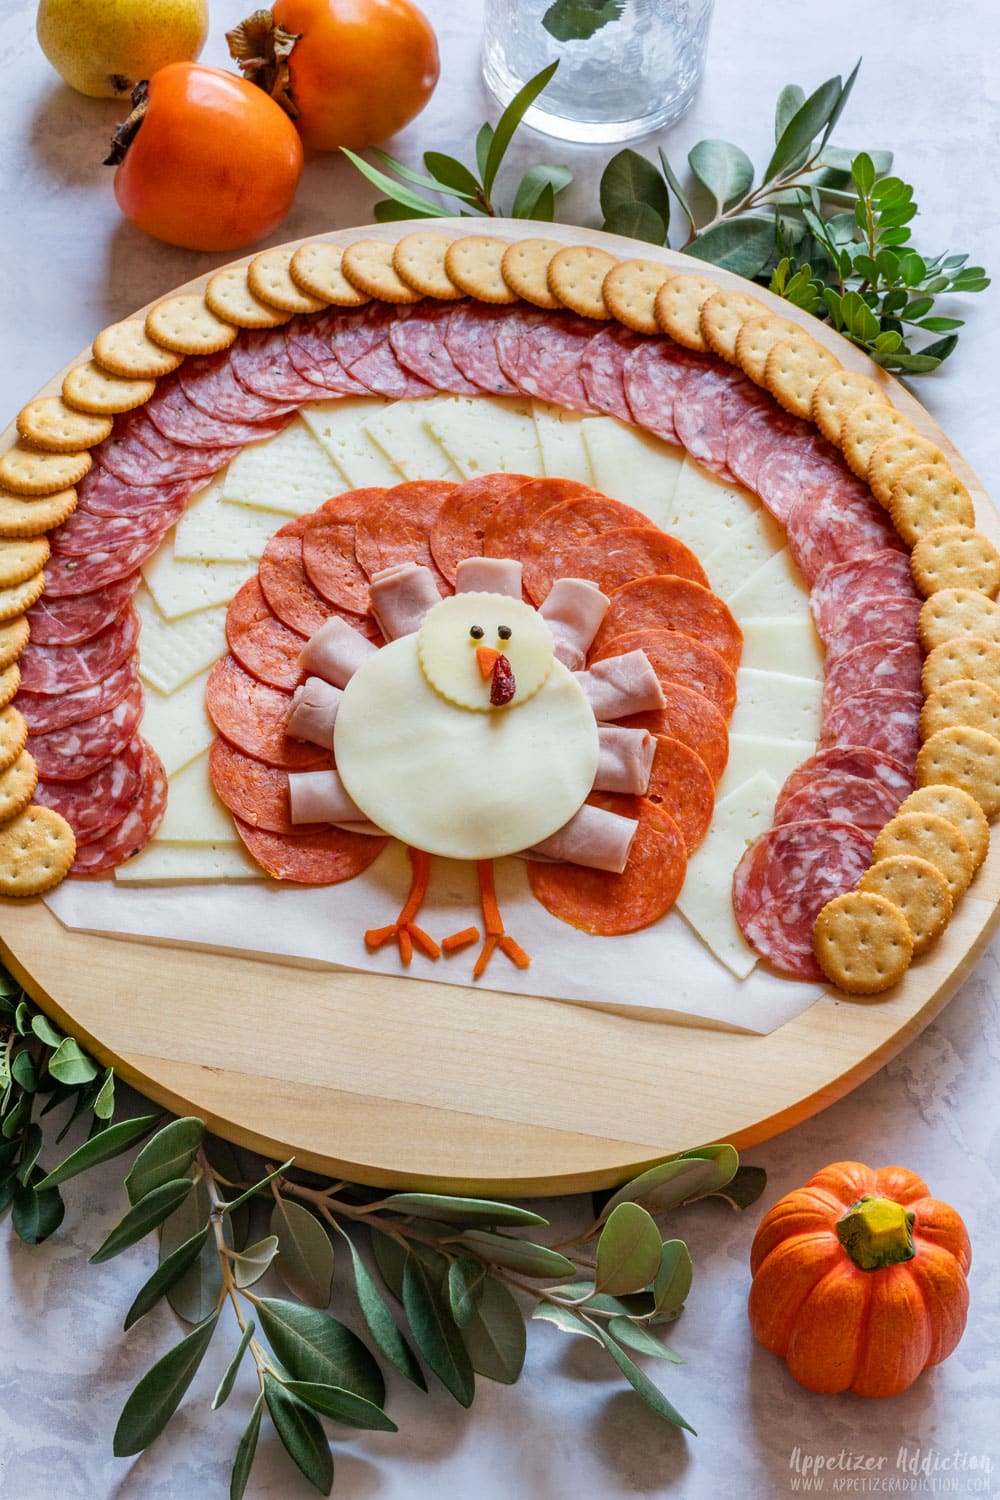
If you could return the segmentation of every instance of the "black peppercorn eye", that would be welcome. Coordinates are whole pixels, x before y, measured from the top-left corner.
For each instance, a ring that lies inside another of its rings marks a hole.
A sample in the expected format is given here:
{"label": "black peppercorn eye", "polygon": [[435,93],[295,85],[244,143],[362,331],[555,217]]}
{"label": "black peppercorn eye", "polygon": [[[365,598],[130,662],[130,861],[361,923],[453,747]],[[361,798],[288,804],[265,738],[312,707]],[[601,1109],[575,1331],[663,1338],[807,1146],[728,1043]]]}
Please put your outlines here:
{"label": "black peppercorn eye", "polygon": [[497,634],[500,639],[505,641],[510,639],[512,632],[511,627],[507,625],[500,625],[497,630]]}
{"label": "black peppercorn eye", "polygon": [[482,626],[478,625],[474,625],[470,627],[470,637],[475,640],[479,640],[483,638],[484,634],[484,630]]}

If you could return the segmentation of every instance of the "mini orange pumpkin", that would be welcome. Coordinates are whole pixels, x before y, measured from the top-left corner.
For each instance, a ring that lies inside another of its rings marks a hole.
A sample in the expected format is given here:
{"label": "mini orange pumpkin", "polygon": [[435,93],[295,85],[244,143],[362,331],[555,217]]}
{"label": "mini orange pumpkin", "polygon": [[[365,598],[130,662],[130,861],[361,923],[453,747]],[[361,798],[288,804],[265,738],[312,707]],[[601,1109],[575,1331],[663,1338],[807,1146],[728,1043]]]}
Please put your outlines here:
{"label": "mini orange pumpkin", "polygon": [[957,1345],[965,1328],[968,1306],[966,1275],[972,1258],[969,1237],[957,1211],[930,1197],[925,1182],[900,1166],[876,1169],[851,1161],[832,1164],[813,1176],[805,1186],[787,1194],[760,1221],[751,1250],[750,1323],[755,1336],[767,1349],[785,1359],[795,1380],[813,1392],[834,1393],[849,1389],[862,1396],[885,1397],[907,1390],[923,1369],[944,1360]]}

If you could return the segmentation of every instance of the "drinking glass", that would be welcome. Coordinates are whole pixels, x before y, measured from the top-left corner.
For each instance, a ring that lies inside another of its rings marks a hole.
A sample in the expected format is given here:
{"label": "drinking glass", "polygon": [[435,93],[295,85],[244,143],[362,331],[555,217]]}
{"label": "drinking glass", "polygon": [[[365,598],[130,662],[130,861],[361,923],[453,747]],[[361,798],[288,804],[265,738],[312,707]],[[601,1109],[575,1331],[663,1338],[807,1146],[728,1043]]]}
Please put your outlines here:
{"label": "drinking glass", "polygon": [[560,61],[556,75],[525,116],[526,123],[546,134],[577,143],[621,142],[663,127],[678,119],[691,103],[701,81],[713,0],[625,0],[621,14],[595,31],[589,38],[560,42],[541,23],[553,0],[486,0],[483,45],[483,75],[487,86],[500,103],[505,106],[529,79],[554,60]]}

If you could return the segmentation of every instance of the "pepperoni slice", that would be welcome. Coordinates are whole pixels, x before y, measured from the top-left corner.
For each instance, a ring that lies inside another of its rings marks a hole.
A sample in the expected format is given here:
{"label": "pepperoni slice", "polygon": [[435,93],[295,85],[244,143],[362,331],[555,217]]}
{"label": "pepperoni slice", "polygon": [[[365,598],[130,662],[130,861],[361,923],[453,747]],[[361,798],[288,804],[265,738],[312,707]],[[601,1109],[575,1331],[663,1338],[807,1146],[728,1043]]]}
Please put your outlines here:
{"label": "pepperoni slice", "polygon": [[482,555],[487,525],[494,511],[500,506],[508,504],[523,487],[530,482],[528,476],[506,473],[498,473],[478,477],[459,485],[447,496],[431,528],[429,540],[434,561],[448,582],[454,584],[457,564],[466,558]]}
{"label": "pepperoni slice", "polygon": [[397,359],[403,367],[436,391],[454,394],[479,396],[483,394],[482,388],[462,374],[448,350],[444,337],[454,309],[450,302],[437,303],[428,302],[398,308],[396,319],[389,331],[390,343]]}
{"label": "pepperoni slice", "polygon": [[758,475],[765,460],[776,450],[782,448],[790,439],[807,438],[815,432],[809,424],[780,409],[773,402],[752,409],[729,430],[726,443],[726,465],[739,483],[756,493]]}
{"label": "pepperoni slice", "polygon": [[286,339],[299,331],[301,320],[294,320],[283,327],[269,330],[243,330],[230,348],[231,364],[236,380],[250,393],[277,401],[299,403],[317,399],[316,387],[301,376],[290,360]]}
{"label": "pepperoni slice", "polygon": [[608,639],[599,650],[591,653],[590,662],[640,649],[644,650],[661,684],[676,683],[693,689],[705,696],[728,721],[736,705],[736,681],[734,673],[718,653],[699,641],[678,631],[659,629],[629,631]]}
{"label": "pepperoni slice", "polygon": [[729,757],[729,737],[725,720],[711,702],[701,694],[688,687],[669,682],[662,685],[665,699],[664,707],[629,716],[619,721],[623,726],[647,729],[657,735],[669,736],[687,746],[701,758],[717,786]]}
{"label": "pepperoni slice", "polygon": [[555,551],[556,563],[552,569],[558,576],[581,577],[595,583],[606,595],[635,578],[660,574],[671,574],[689,579],[707,587],[708,579],[695,554],[682,542],[651,525],[617,528],[589,538],[565,549],[559,548]]}
{"label": "pepperoni slice", "polygon": [[362,487],[343,492],[324,501],[315,515],[335,520],[356,522],[366,511],[382,499],[387,492],[386,487]]}
{"label": "pepperoni slice", "polygon": [[369,578],[357,559],[355,548],[356,528],[354,522],[324,517],[320,513],[304,531],[302,537],[302,558],[305,572],[312,586],[328,601],[339,608],[364,616],[369,611]]}
{"label": "pepperoni slice", "polygon": [[381,499],[367,509],[357,522],[355,543],[357,560],[370,579],[376,572],[398,563],[412,561],[429,567],[436,577],[442,595],[450,592],[446,581],[440,573],[431,554],[429,538],[431,530],[444,503],[457,486],[447,481],[417,481],[399,485],[387,490]]}
{"label": "pepperoni slice", "polygon": [[125,578],[84,594],[54,598],[45,593],[27,613],[30,629],[30,639],[33,644],[72,646],[90,639],[108,626],[121,614],[141,582],[141,574],[135,572]]}
{"label": "pepperoni slice", "polygon": [[869,557],[885,549],[903,550],[904,544],[895,532],[887,515],[871,494],[866,485],[850,476],[819,492],[805,494],[796,502],[787,518],[786,527],[789,549],[804,580],[811,587],[828,565]]}
{"label": "pepperoni slice", "polygon": [[639,817],[626,868],[620,875],[564,863],[527,862],[531,891],[546,909],[561,921],[595,935],[612,936],[638,931],[658,920],[670,909],[680,892],[686,871],[685,843],[678,825],[659,807],[646,799],[638,799]]}
{"label": "pepperoni slice", "polygon": [[268,764],[287,770],[307,769],[328,763],[328,752],[287,736],[284,728],[292,695],[262,683],[244,671],[232,657],[227,655],[213,666],[206,687],[206,708],[217,730],[241,751]]}
{"label": "pepperoni slice", "polygon": [[90,776],[123,752],[137,731],[142,715],[144,703],[142,685],[136,678],[125,696],[115,707],[84,721],[76,722],[43,734],[29,735],[27,746],[36,762],[40,778],[44,780],[77,780]]}
{"label": "pepperoni slice", "polygon": [[237,380],[229,349],[211,355],[188,357],[178,369],[178,380],[185,397],[201,411],[224,422],[255,422],[283,415],[296,409],[299,401],[285,402],[252,392]]}
{"label": "pepperoni slice", "polygon": [[706,358],[665,338],[661,340],[647,339],[629,355],[624,367],[623,378],[625,394],[635,423],[670,443],[677,444],[679,439],[673,416],[673,405],[678,385],[684,371],[691,368],[707,369],[712,362]]}
{"label": "pepperoni slice", "polygon": [[773,405],[771,398],[738,370],[728,366],[714,365],[706,369],[694,366],[684,371],[678,382],[673,400],[672,419],[680,442],[691,456],[702,466],[726,481],[732,481],[734,476],[727,463],[728,436],[734,425],[752,409]]}
{"label": "pepperoni slice", "polygon": [[136,515],[145,512],[155,512],[177,500],[185,500],[198,486],[198,480],[185,479],[154,485],[135,485],[126,483],[96,462],[77,487],[78,509],[97,516],[115,517]]}
{"label": "pepperoni slice", "polygon": [[845,821],[826,819],[789,823],[770,829],[751,844],[738,864],[733,880],[733,905],[736,919],[746,940],[757,953],[781,972],[804,980],[822,981],[823,974],[813,954],[812,937],[815,918],[827,901],[854,888],[869,863],[874,835]]}
{"label": "pepperoni slice", "polygon": [[137,543],[158,541],[183,513],[186,497],[178,496],[154,510],[146,510],[130,515],[109,517],[96,515],[78,507],[71,517],[50,534],[52,551],[69,557],[85,557],[98,550],[106,551],[134,547]]}
{"label": "pepperoni slice", "polygon": [[58,645],[50,646],[30,641],[19,657],[22,690],[43,695],[69,694],[96,685],[118,669],[135,648],[139,632],[139,617],[129,604],[119,618],[98,634],[75,646]]}
{"label": "pepperoni slice", "polygon": [[923,698],[921,692],[909,692],[896,689],[875,688],[859,692],[838,702],[824,720],[820,741],[821,749],[839,745],[866,745],[891,757],[910,771],[914,770],[921,742],[920,721]]}
{"label": "pepperoni slice", "polygon": [[918,645],[912,641],[888,639],[866,643],[836,658],[828,665],[823,690],[823,719],[827,718],[841,700],[868,689],[893,688],[912,693],[921,693],[923,657]]}
{"label": "pepperoni slice", "polygon": [[[78,725],[113,708],[125,697],[137,680],[138,655],[134,652],[104,679],[73,691],[52,694],[19,691],[13,702],[28,722],[29,734],[42,735],[73,725]],[[68,648],[45,648],[55,650]]]}
{"label": "pepperoni slice", "polygon": [[656,735],[656,746],[650,780],[645,797],[674,821],[680,831],[688,856],[701,843],[712,821],[715,801],[715,784],[706,763],[691,747],[670,736]]}
{"label": "pepperoni slice", "polygon": [[116,867],[135,855],[149,842],[163,818],[167,805],[168,785],[165,771],[155,751],[144,741],[140,791],[124,818],[103,834],[84,845],[78,846],[71,873],[77,875],[101,873]]}
{"label": "pepperoni slice", "polygon": [[742,632],[724,602],[708,589],[697,583],[670,575],[658,575],[628,583],[613,592],[609,609],[594,644],[594,655],[599,656],[606,643],[615,636],[631,630],[675,630],[699,640],[716,651],[733,671],[738,667],[742,651]]}
{"label": "pepperoni slice", "polygon": [[518,391],[544,401],[573,410],[588,412],[592,410],[581,376],[581,360],[589,344],[600,332],[592,321],[571,314],[545,313],[505,321],[498,327],[495,343],[497,358],[504,373]]}
{"label": "pepperoni slice", "polygon": [[853,776],[842,772],[829,771],[805,782],[789,797],[782,792],[775,806],[773,821],[775,826],[790,822],[829,819],[852,823],[856,827],[876,833],[893,817],[899,804],[895,796],[876,779]]}
{"label": "pepperoni slice", "polygon": [[116,550],[98,549],[81,558],[53,552],[45,566],[46,593],[53,599],[86,594],[135,574],[160,546],[164,532],[156,531],[143,539]]}
{"label": "pepperoni slice", "polygon": [[386,845],[388,839],[362,835],[330,827],[316,833],[278,834],[253,827],[235,817],[236,829],[249,854],[270,875],[276,879],[311,885],[335,884],[353,878],[371,865]]}
{"label": "pepperoni slice", "polygon": [[61,814],[72,827],[79,843],[85,843],[102,834],[122,820],[137,799],[141,787],[144,744],[140,736],[135,735],[124,749],[104,766],[87,777],[73,781],[39,780],[34,796],[36,801]]}
{"label": "pepperoni slice", "polygon": [[244,584],[229,605],[226,621],[226,634],[231,653],[245,670],[262,682],[273,687],[291,691],[305,678],[297,662],[306,638],[274,617],[256,576]]}
{"label": "pepperoni slice", "polygon": [[829,630],[826,642],[828,672],[832,660],[864,644],[883,639],[916,640],[918,623],[922,600],[892,595],[877,599],[862,599],[846,607],[842,615]]}
{"label": "pepperoni slice", "polygon": [[294,824],[290,818],[288,772],[284,769],[268,765],[254,757],[246,755],[221,738],[215,738],[209,752],[209,770],[213,786],[220,799],[235,816],[251,827],[273,833],[302,835],[321,832],[327,824]]}
{"label": "pepperoni slice", "polygon": [[903,765],[886,755],[864,746],[839,746],[823,750],[808,758],[787,777],[779,795],[779,802],[792,796],[807,782],[830,772],[876,780],[895,798],[897,807],[914,788],[914,777]]}
{"label": "pepperoni slice", "polygon": [[524,587],[535,603],[541,603],[549,591],[555,578],[568,575],[568,569],[564,563],[564,553],[575,549],[581,541],[626,527],[649,528],[649,519],[643,512],[595,491],[565,499],[540,516],[522,542],[519,555],[524,565]]}
{"label": "pepperoni slice", "polygon": [[592,338],[584,350],[580,363],[580,375],[585,395],[591,409],[614,416],[627,423],[634,421],[624,388],[624,367],[631,352],[642,344],[644,338],[616,324],[604,328]]}
{"label": "pepperoni slice", "polygon": [[835,631],[845,609],[861,600],[877,600],[889,597],[918,597],[911,578],[909,557],[905,552],[889,549],[884,549],[869,556],[827,566],[819,575],[811,590],[810,609],[819,636],[825,643]]}
{"label": "pepperoni slice", "polygon": [[483,555],[504,558],[518,558],[522,555],[524,540],[530,530],[547,510],[569,499],[599,494],[593,488],[576,481],[560,478],[529,480],[525,482],[497,505],[487,520],[483,538]]}
{"label": "pepperoni slice", "polygon": [[454,306],[444,334],[447,351],[460,373],[483,392],[493,395],[517,395],[518,389],[504,374],[497,357],[495,337],[500,326],[512,331],[516,319],[518,329],[540,319],[543,314],[521,309],[470,302]]}
{"label": "pepperoni slice", "polygon": [[314,589],[306,574],[303,561],[302,536],[312,518],[306,515],[284,525],[269,541],[261,558],[258,574],[261,588],[273,613],[287,626],[305,636],[311,636],[331,615],[339,612]]}

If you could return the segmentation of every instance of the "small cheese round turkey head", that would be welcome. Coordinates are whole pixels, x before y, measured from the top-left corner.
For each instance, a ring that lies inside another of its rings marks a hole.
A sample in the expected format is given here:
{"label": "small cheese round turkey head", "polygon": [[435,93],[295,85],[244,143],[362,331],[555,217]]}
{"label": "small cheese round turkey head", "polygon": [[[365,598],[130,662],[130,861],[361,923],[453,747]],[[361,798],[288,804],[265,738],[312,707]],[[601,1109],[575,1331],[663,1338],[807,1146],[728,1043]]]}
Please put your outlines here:
{"label": "small cheese round turkey head", "polygon": [[[550,676],[554,661],[552,636],[546,621],[535,609],[519,600],[502,594],[470,592],[447,597],[429,610],[416,637],[420,667],[431,688],[450,703],[469,710],[485,712],[510,710],[534,697]],[[513,676],[513,692],[506,696],[501,688]]]}

